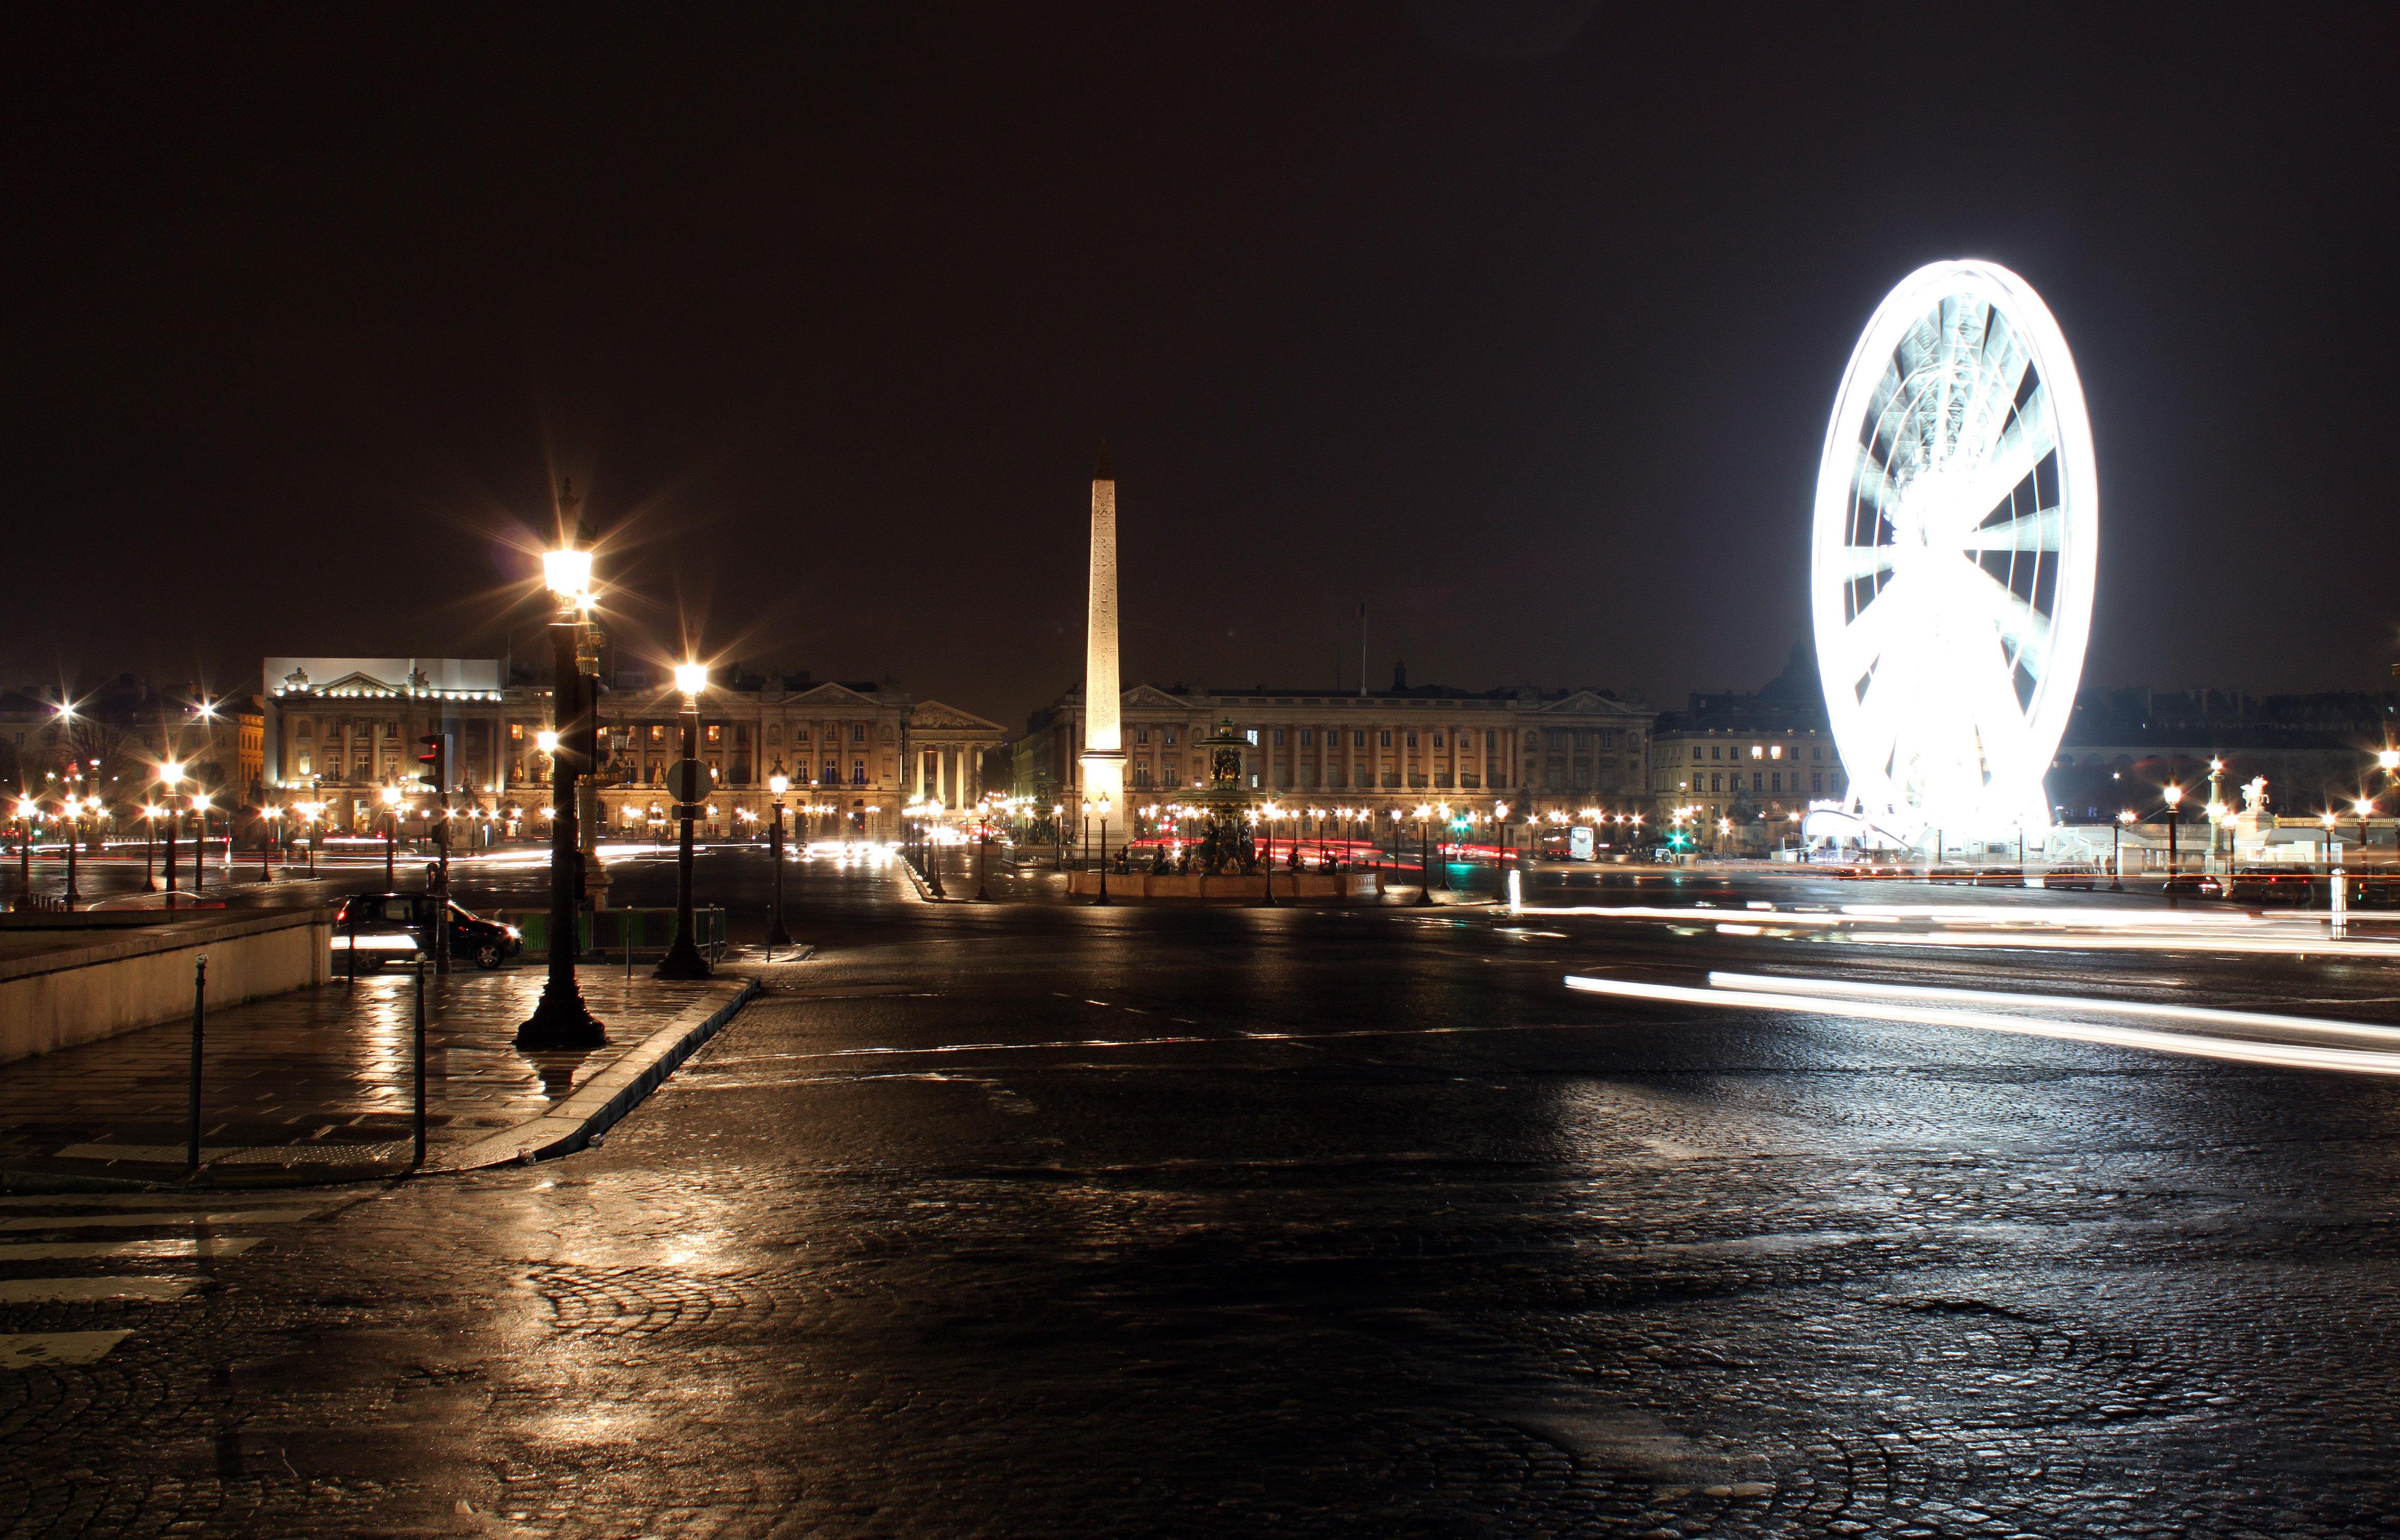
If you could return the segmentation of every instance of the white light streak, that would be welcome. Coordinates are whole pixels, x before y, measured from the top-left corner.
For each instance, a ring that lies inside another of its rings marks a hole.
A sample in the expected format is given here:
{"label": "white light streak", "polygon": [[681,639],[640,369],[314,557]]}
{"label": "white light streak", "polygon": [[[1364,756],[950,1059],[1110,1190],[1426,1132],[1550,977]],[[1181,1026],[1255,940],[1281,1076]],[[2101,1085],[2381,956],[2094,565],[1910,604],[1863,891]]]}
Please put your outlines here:
{"label": "white light streak", "polygon": [[1564,980],[1570,989],[1616,998],[1802,1014],[1967,1029],[2270,1066],[2400,1075],[2400,1052],[2335,1048],[2295,1043],[2270,1043],[2198,1034],[2065,1021],[1843,997],[1833,994],[1800,995],[1743,989],[1705,988],[1571,975]]}

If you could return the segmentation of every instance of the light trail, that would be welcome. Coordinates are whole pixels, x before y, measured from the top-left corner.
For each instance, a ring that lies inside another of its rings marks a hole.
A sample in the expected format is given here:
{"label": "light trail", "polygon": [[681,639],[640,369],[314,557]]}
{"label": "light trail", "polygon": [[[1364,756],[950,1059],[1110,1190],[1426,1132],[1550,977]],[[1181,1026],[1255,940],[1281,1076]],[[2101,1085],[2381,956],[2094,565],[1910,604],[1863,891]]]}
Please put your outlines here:
{"label": "light trail", "polygon": [[1660,923],[1738,935],[1769,934],[1779,930],[1811,929],[1879,946],[2213,952],[2291,956],[2400,957],[2400,941],[2330,936],[2321,918],[2270,918],[2247,914],[2189,914],[2087,908],[2036,909],[1959,905],[1956,906],[1843,906],[1839,911],[1800,911],[1646,906],[1522,906],[1514,913],[1522,916],[1573,916]]}
{"label": "light trail", "polygon": [[2211,1008],[2084,997],[2017,993],[1832,979],[1803,979],[1713,971],[1708,975],[1711,986],[1806,996],[1844,995],[1993,1006],[2076,1011],[2141,1016],[2151,1019],[2184,1021],[2227,1028],[2244,1027],[2271,1030],[2325,1032],[2400,1042],[2400,1027]]}
{"label": "light trail", "polygon": [[2400,1075],[2400,1052],[2320,1047],[2306,1044],[2272,1043],[2138,1028],[2035,1019],[1984,1011],[1950,1009],[1825,994],[1795,994],[1747,989],[1707,988],[1570,975],[1564,981],[1569,988],[1615,998],[1828,1015],[1975,1029],[2270,1066]]}

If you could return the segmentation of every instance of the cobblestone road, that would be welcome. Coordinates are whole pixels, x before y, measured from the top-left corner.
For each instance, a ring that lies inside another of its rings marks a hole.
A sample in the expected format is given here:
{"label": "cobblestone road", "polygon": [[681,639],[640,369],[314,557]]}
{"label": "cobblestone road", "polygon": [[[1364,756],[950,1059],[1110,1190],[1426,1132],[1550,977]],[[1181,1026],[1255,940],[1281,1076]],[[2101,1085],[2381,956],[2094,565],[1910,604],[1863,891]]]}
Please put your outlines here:
{"label": "cobblestone road", "polygon": [[[23,1534],[963,1535],[2350,1535],[2393,1533],[2395,1349],[2394,1083],[1932,1028],[1574,998],[1559,983],[1575,969],[1767,968],[1828,950],[1787,941],[1507,925],[1482,912],[1147,911],[899,904],[864,879],[802,904],[818,959],[794,967],[595,1151],[528,1169],[335,1192],[210,1219],[198,1201],[57,1199],[0,1208],[0,1315],[18,1358],[0,1374],[0,1524]],[[2385,969],[2188,955],[2137,959],[1977,956],[1979,979],[2389,1018]],[[1844,961],[1893,977],[1948,965],[1858,946]],[[59,1279],[170,1279],[125,1298],[70,1298]]]}

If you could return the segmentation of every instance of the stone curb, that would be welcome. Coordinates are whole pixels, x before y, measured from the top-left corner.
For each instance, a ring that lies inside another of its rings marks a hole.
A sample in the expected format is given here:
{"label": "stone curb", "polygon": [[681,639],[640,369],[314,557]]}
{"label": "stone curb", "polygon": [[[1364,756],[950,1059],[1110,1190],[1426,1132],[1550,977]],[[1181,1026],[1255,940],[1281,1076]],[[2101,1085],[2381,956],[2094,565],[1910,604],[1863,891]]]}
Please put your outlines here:
{"label": "stone curb", "polygon": [[[212,1167],[197,1182],[175,1178],[0,1166],[0,1192],[220,1192],[233,1193],[344,1186],[487,1169],[519,1162],[521,1149],[539,1160],[576,1152],[623,1117],[765,988],[754,974],[735,995],[698,1023],[675,1023],[655,1030],[641,1043],[571,1093],[555,1111],[467,1146],[453,1159],[432,1151],[434,1161],[416,1170],[380,1160],[353,1165],[323,1165],[303,1176],[288,1168],[275,1178],[259,1171],[260,1180],[225,1179],[236,1174]],[[816,948],[804,943],[780,963],[806,961]]]}
{"label": "stone curb", "polygon": [[635,1107],[674,1070],[764,989],[761,980],[753,974],[735,997],[696,1025],[665,1027],[578,1088],[558,1108],[542,1117],[511,1128],[471,1146],[445,1164],[427,1165],[414,1175],[445,1175],[553,1158],[580,1151]]}

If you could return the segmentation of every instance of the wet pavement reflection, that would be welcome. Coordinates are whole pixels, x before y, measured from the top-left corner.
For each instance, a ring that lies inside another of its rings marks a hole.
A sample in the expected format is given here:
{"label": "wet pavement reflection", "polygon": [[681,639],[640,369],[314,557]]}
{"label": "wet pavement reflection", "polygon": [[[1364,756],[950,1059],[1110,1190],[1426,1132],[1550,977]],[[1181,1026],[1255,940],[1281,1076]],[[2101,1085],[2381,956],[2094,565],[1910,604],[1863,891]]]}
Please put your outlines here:
{"label": "wet pavement reflection", "polygon": [[[9,1442],[0,1520],[20,1533],[903,1534],[2353,1534],[2377,1533],[2396,1501],[2393,1078],[2249,1063],[1854,1011],[1871,993],[1778,995],[1778,979],[2086,999],[2400,1026],[2392,961],[2373,955],[2225,952],[2209,934],[2161,950],[1909,945],[1871,931],[1753,925],[1725,908],[1926,902],[1926,893],[1767,874],[1560,889],[1691,912],[1665,919],[1446,909],[924,904],[893,867],[797,861],[788,922],[814,956],[764,968],[770,989],[593,1151],[521,1170],[319,1193],[303,1217],[92,1228],[93,1196],[8,1207],[13,1243],[255,1239],[239,1251],[72,1258],[0,1249],[5,1279],[182,1269],[200,1284],[178,1299],[0,1302],[18,1335],[123,1330],[102,1357],[0,1371]],[[743,940],[763,924],[764,859],[723,851],[701,863]],[[620,902],[671,896],[672,863],[636,859],[614,872]],[[461,883],[465,902],[519,904],[539,873],[491,872]],[[1570,990],[1569,974],[1657,986],[1647,995]],[[1766,1002],[1700,1000],[1715,973]],[[2031,912],[2093,894],[2003,897]]]}

